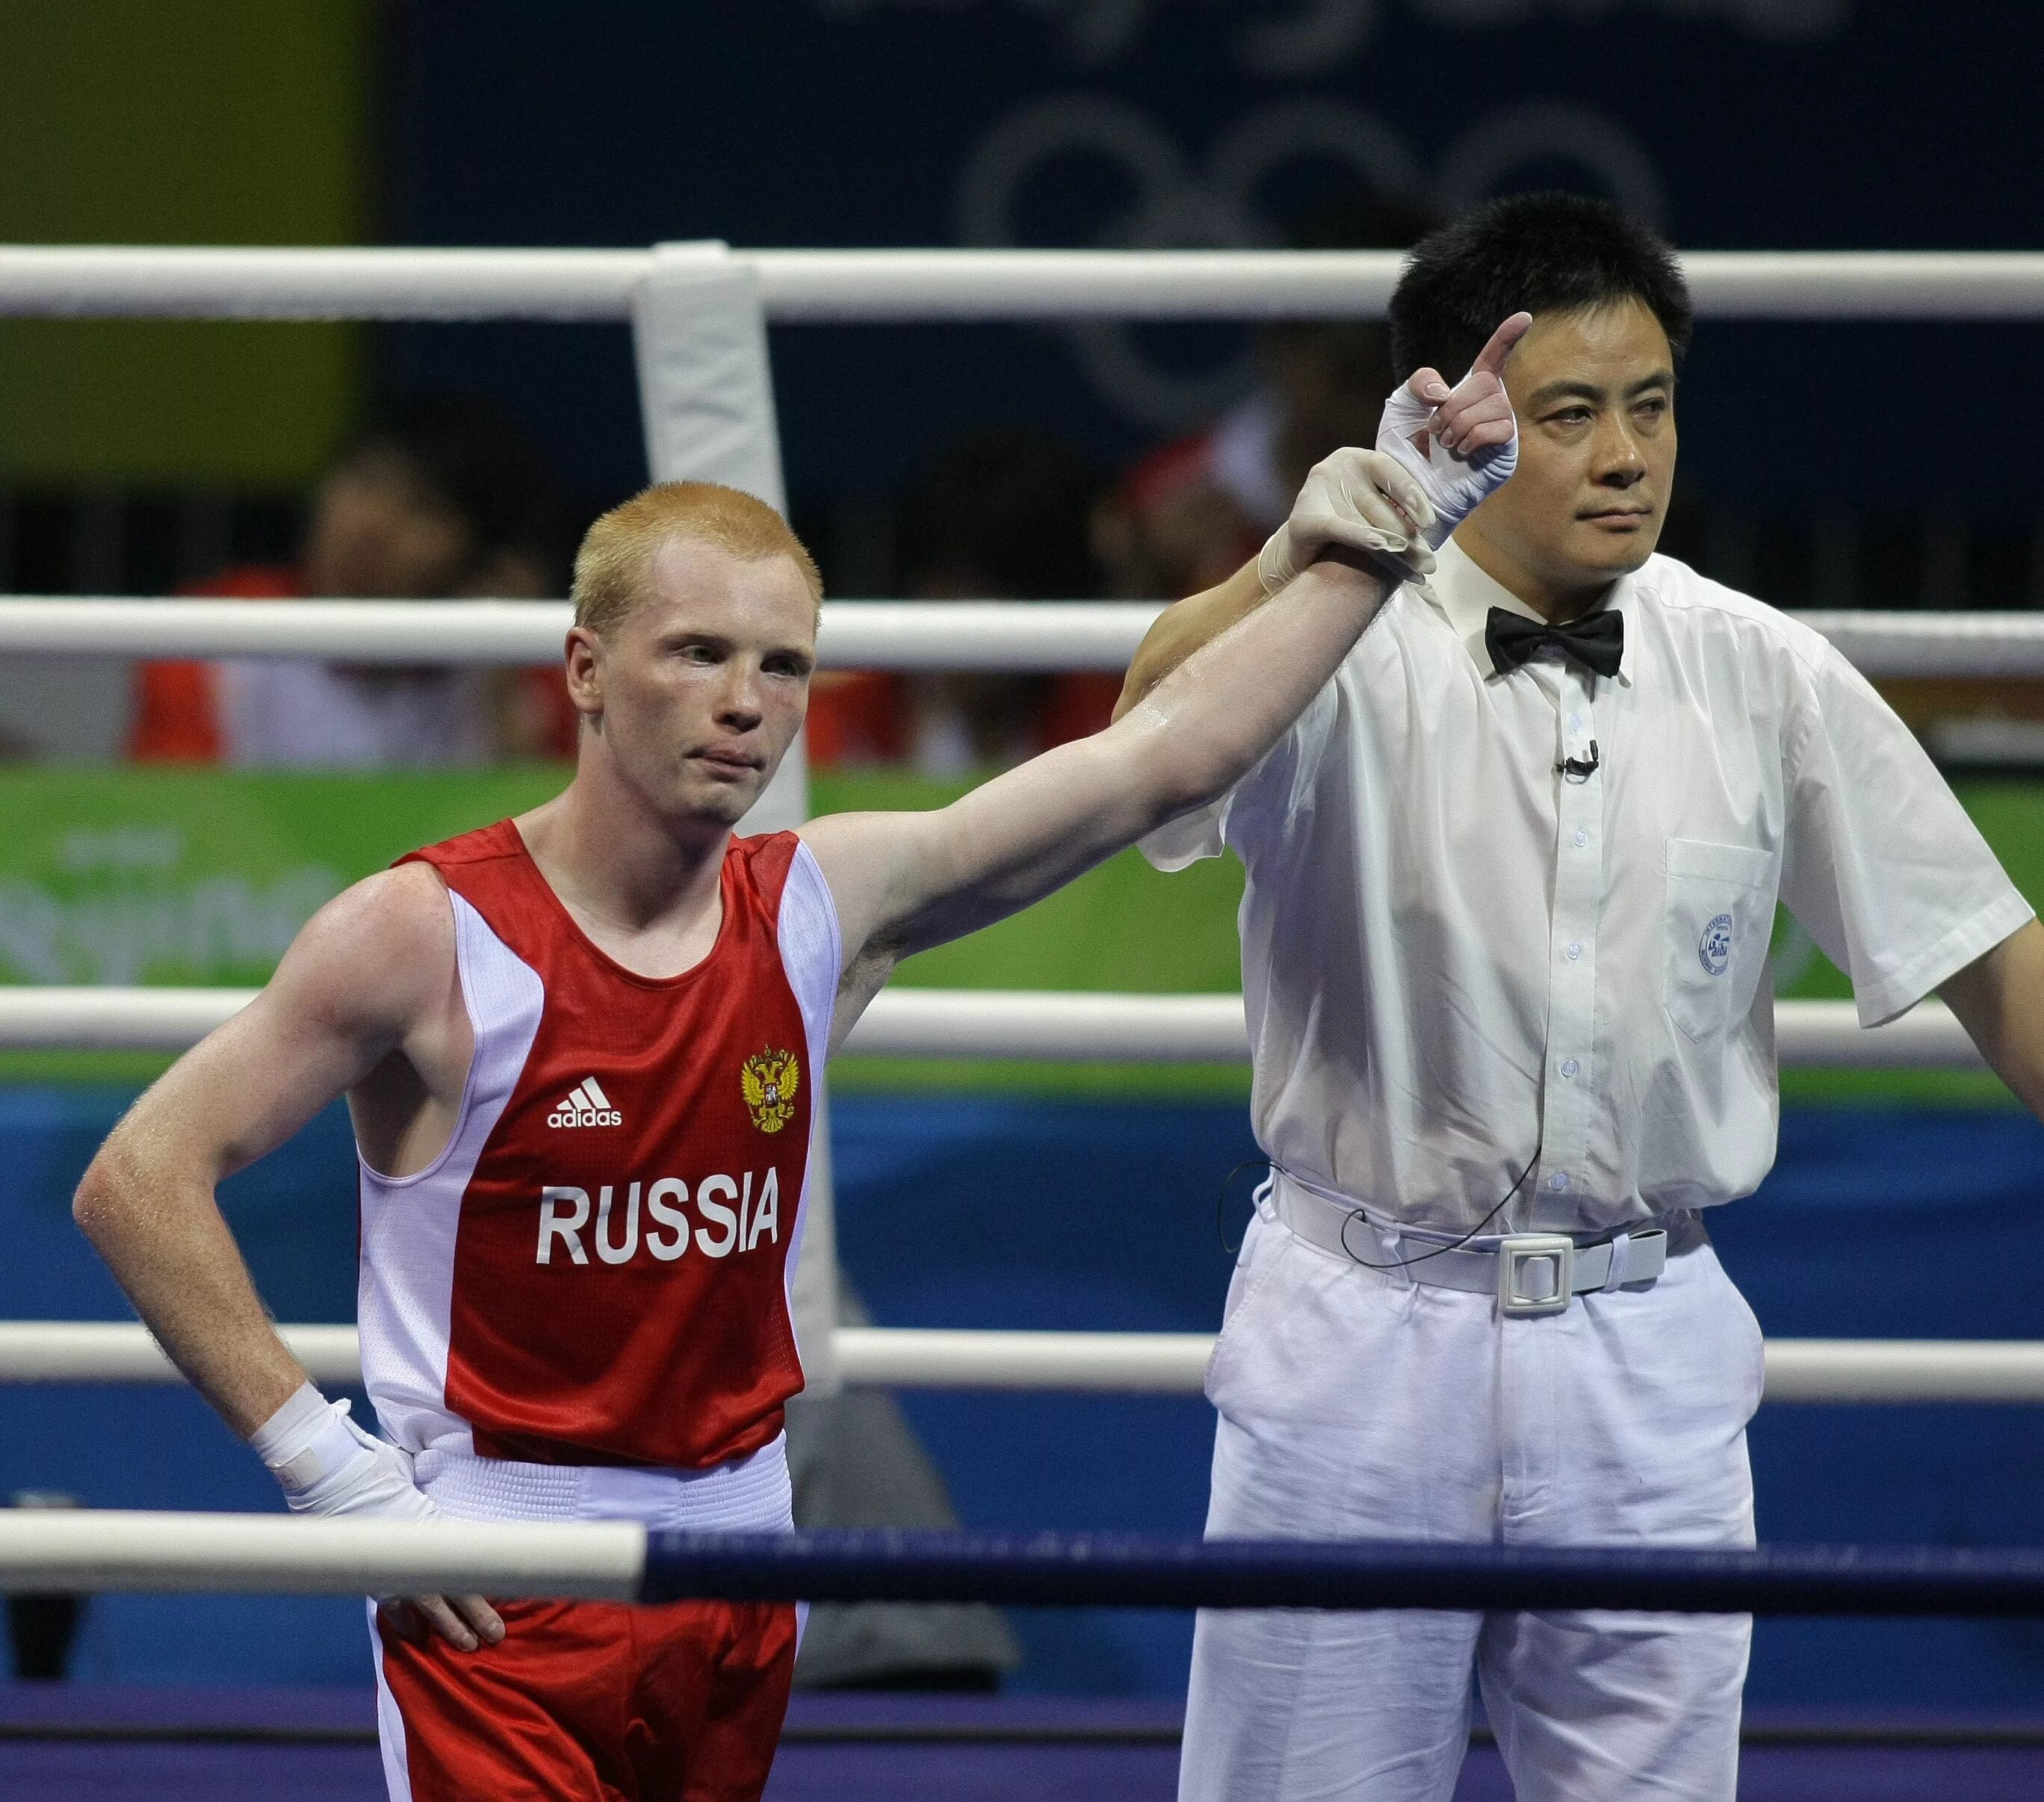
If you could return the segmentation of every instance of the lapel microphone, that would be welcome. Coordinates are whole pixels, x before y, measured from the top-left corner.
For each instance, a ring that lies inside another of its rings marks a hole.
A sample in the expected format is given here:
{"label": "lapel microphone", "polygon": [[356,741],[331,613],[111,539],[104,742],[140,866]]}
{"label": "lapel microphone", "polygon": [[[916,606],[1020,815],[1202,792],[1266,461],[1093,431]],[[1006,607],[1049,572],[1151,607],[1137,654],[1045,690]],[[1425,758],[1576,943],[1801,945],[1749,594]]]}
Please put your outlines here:
{"label": "lapel microphone", "polygon": [[1577,783],[1585,782],[1600,767],[1600,759],[1597,742],[1593,739],[1589,747],[1589,757],[1586,759],[1570,757],[1554,767],[1556,773],[1562,774],[1566,781]]}

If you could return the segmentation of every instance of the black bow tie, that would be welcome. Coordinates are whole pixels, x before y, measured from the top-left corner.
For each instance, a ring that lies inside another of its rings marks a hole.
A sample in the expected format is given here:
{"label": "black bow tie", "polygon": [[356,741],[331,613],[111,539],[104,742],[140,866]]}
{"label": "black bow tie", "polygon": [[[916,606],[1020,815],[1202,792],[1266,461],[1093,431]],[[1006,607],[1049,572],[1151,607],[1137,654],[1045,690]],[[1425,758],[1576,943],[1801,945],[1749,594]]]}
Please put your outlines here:
{"label": "black bow tie", "polygon": [[1552,646],[1595,674],[1612,678],[1619,672],[1623,645],[1623,613],[1608,608],[1561,626],[1550,626],[1494,606],[1489,612],[1484,640],[1495,668],[1502,674],[1519,667],[1544,646]]}

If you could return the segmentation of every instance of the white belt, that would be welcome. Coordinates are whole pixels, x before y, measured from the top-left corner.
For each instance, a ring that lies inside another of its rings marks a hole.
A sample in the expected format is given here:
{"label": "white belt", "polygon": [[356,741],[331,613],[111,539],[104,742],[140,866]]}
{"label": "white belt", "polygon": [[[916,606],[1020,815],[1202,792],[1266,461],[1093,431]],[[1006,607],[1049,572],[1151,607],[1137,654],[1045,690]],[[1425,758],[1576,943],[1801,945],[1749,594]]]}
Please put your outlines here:
{"label": "white belt", "polygon": [[1276,1217],[1297,1236],[1324,1250],[1421,1284],[1495,1296],[1504,1316],[1532,1316],[1563,1312],[1574,1295],[1652,1284],[1663,1273],[1669,1251],[1669,1231],[1659,1227],[1632,1228],[1587,1244],[1560,1233],[1509,1234],[1466,1245],[1419,1237],[1370,1220],[1361,1205],[1329,1198],[1278,1171],[1269,1191]]}
{"label": "white belt", "polygon": [[413,1476],[420,1489],[444,1512],[461,1518],[544,1521],[632,1519],[650,1527],[705,1531],[786,1531],[791,1529],[790,1481],[784,1435],[747,1457],[704,1470],[547,1465],[484,1458],[455,1447],[422,1450],[414,1458]]}

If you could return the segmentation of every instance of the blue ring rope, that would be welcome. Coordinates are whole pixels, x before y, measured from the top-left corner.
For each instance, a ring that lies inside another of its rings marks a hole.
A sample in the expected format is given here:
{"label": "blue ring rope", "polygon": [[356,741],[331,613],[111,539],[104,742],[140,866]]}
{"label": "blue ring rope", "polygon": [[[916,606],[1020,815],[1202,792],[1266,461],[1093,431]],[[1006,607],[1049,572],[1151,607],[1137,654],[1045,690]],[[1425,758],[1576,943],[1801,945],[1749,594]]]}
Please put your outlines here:
{"label": "blue ring rope", "polygon": [[719,1534],[658,1530],[649,1532],[641,1600],[983,1601],[1003,1604],[1101,1607],[1642,1610],[1751,1614],[2044,1616],[2044,1550],[1928,1547],[1776,1546],[1750,1550],[1621,1547],[1521,1547],[1368,1542],[1215,1540],[1099,1533],[1014,1535],[874,1530],[806,1530],[789,1534]]}

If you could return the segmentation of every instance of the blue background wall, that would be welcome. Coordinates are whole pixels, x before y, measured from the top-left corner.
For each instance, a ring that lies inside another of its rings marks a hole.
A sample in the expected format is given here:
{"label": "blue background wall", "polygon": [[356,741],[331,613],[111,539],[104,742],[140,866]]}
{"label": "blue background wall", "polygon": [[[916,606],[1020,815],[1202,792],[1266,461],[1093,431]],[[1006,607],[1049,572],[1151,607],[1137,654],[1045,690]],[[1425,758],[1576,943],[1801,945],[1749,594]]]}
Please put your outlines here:
{"label": "blue background wall", "polygon": [[[713,236],[745,246],[1270,243],[1317,198],[1356,179],[1412,184],[1449,209],[1493,192],[1558,184],[1615,194],[1692,248],[2031,248],[2044,216],[2044,162],[2033,152],[2034,80],[2044,33],[2033,7],[1947,0],[1931,25],[1916,0],[812,0],[661,7],[602,0],[573,8],[417,0],[390,9],[382,79],[382,238],[413,244],[624,244]],[[1683,405],[1685,480],[1709,497],[1739,503],[1938,499],[2027,506],[2032,486],[2018,458],[1970,459],[1946,475],[1901,444],[1930,417],[1948,443],[2036,409],[2044,388],[2027,329],[1707,325]],[[1050,329],[784,329],[774,344],[791,489],[816,503],[892,485],[915,457],[968,418],[1026,419],[1070,431],[1105,457],[1123,457],[1197,407],[1195,376],[1239,355],[1239,336],[1147,330],[1116,341],[1136,375],[1103,374],[1101,353]],[[516,399],[594,489],[617,493],[642,480],[628,348],[622,329],[428,328],[396,333],[386,346],[394,373],[479,382]]]}
{"label": "blue background wall", "polygon": [[[1254,1149],[1236,1106],[840,1097],[833,1105],[843,1260],[881,1324],[1212,1330],[1229,1271],[1214,1225],[1221,1178]],[[1857,1109],[1791,1109],[1777,1171],[1760,1193],[1715,1216],[1718,1246],[1771,1335],[2034,1337],[2043,1266],[2044,1127],[2015,1112]],[[2035,1411],[2015,1408],[1784,1408],[1763,1409],[1752,1432],[1762,1537],[1771,1540],[1988,1545],[2044,1543],[2044,1439]],[[1196,1531],[1203,1519],[1211,1416],[1201,1400],[925,1394],[907,1404],[970,1525]],[[181,1389],[0,1389],[0,1495],[23,1487],[63,1489],[96,1506],[276,1508],[270,1479],[194,1397]],[[1749,1694],[1756,1703],[2031,1708],[2044,1692],[2044,1628],[2025,1623],[1780,1623],[1762,1625]],[[362,1684],[368,1677],[360,1609],[350,1601],[106,1597],[94,1604],[75,1674],[88,1681]],[[0,1093],[0,1164],[13,1178],[0,1200],[0,1318],[120,1317],[119,1297],[68,1220],[69,1188],[125,1099],[113,1091],[21,1089]],[[227,1208],[266,1297],[280,1320],[344,1320],[353,1315],[352,1152],[338,1109],[228,1186]],[[1016,1688],[1166,1697],[1182,1693],[1190,1621],[1174,1616],[1034,1612],[1015,1617],[1030,1656]],[[1232,1236],[1245,1212],[1239,1185],[1227,1223]]]}

